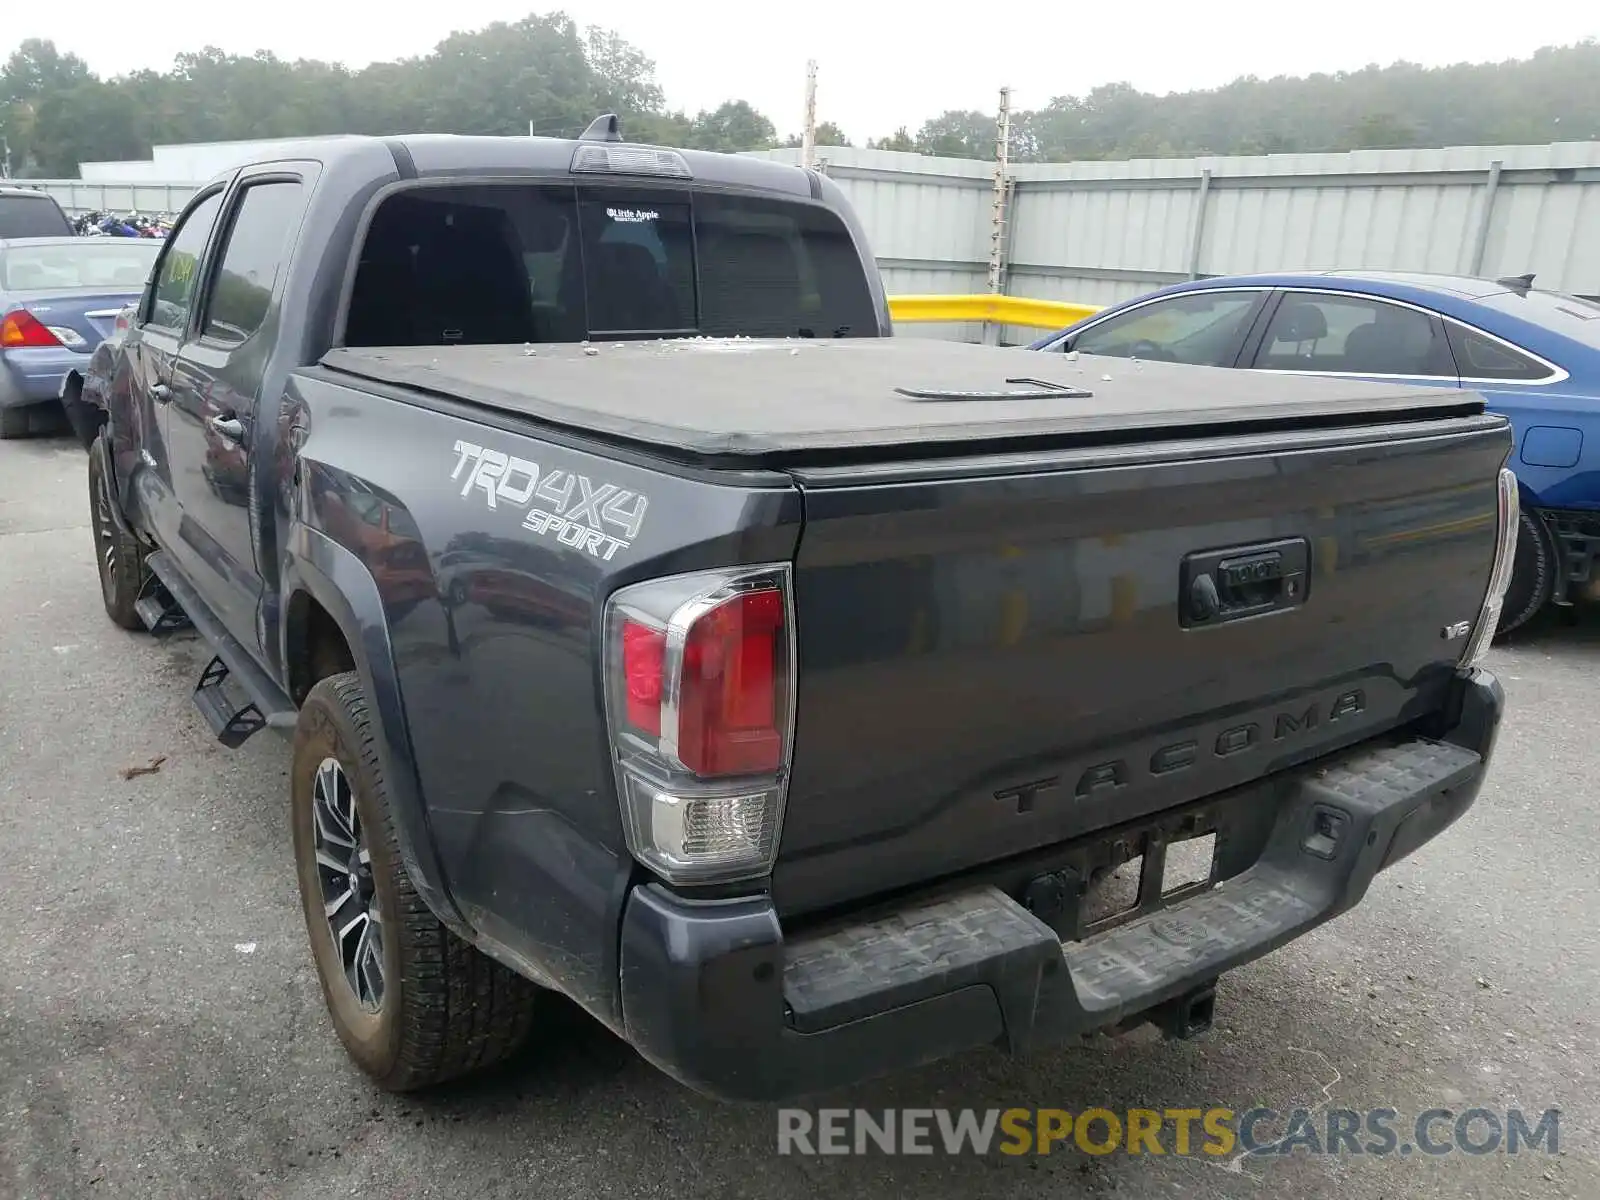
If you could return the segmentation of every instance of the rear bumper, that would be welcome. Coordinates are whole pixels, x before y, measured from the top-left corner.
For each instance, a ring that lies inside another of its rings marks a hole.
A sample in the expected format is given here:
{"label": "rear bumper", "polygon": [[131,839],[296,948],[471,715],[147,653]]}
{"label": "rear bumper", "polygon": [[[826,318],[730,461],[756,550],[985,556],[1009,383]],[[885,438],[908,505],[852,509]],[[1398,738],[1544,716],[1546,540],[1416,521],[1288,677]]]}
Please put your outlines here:
{"label": "rear bumper", "polygon": [[62,348],[15,348],[5,351],[0,360],[0,408],[21,407],[59,400],[64,380],[70,371],[85,366],[89,359],[89,354]]}
{"label": "rear bumper", "polygon": [[1020,1053],[1032,1045],[1103,1029],[1190,993],[1356,905],[1376,875],[1447,828],[1474,802],[1489,762],[1503,707],[1503,692],[1493,676],[1478,671],[1461,679],[1455,715],[1437,739],[1386,737],[1265,781],[1253,795],[1276,806],[1276,816],[1256,862],[1224,883],[1080,942],[1062,943],[1052,928],[996,887],[975,887],[877,912],[787,942],[770,900],[690,902],[652,884],[632,892],[622,922],[620,977],[625,1034],[645,1057],[692,1088],[721,1098],[772,1101],[827,1089],[992,1043]]}

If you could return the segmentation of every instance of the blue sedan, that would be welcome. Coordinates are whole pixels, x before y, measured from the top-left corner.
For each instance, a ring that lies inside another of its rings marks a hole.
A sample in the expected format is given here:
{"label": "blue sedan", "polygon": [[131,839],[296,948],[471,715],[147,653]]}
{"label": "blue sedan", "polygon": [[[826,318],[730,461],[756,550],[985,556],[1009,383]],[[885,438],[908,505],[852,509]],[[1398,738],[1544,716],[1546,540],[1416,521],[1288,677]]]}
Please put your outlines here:
{"label": "blue sedan", "polygon": [[1515,568],[1500,624],[1501,633],[1518,627],[1549,603],[1564,604],[1600,585],[1593,563],[1600,550],[1600,303],[1534,287],[1532,275],[1495,281],[1469,277],[1381,272],[1329,272],[1222,277],[1186,282],[1113,306],[1032,344],[1031,350],[1116,356],[1293,374],[1324,374],[1472,389],[1512,422],[1516,439],[1510,463],[1520,481],[1522,509]]}
{"label": "blue sedan", "polygon": [[57,404],[68,374],[82,369],[95,349],[112,330],[118,313],[138,299],[163,242],[153,239],[64,237],[0,239],[0,438],[21,436],[40,423],[39,416]]}

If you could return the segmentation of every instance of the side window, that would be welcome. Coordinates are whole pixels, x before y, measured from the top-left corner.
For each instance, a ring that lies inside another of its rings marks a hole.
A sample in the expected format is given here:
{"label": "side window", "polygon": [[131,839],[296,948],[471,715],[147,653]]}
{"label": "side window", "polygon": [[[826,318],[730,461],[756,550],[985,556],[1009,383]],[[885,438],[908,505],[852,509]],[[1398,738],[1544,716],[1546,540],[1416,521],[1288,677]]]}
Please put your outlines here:
{"label": "side window", "polygon": [[1546,365],[1515,350],[1503,343],[1461,326],[1446,321],[1447,337],[1462,379],[1479,380],[1535,381],[1548,378],[1553,374]]}
{"label": "side window", "polygon": [[190,211],[169,238],[160,262],[146,319],[149,323],[166,328],[181,330],[186,326],[192,303],[200,261],[218,215],[223,193],[217,192],[206,198]]}
{"label": "side window", "polygon": [[1072,349],[1088,354],[1225,367],[1232,366],[1238,343],[1261,294],[1257,289],[1182,294],[1138,307],[1091,325],[1070,341]]}
{"label": "side window", "polygon": [[279,274],[302,216],[305,201],[303,185],[297,181],[275,181],[249,185],[242,191],[225,243],[205,311],[204,336],[234,345],[245,341],[259,329],[265,319]]}
{"label": "side window", "polygon": [[1418,310],[1364,297],[1289,293],[1284,296],[1268,327],[1256,365],[1260,369],[1352,374],[1454,377],[1455,373],[1444,360],[1431,317]]}

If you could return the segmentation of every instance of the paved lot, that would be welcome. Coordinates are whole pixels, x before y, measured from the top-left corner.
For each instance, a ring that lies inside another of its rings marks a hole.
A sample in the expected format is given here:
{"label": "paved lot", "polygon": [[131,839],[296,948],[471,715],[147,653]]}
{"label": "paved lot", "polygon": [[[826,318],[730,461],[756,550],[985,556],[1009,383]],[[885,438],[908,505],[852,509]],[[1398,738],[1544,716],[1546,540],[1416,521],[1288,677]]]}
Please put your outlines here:
{"label": "paved lot", "polygon": [[[1600,1194],[1600,939],[1600,822],[1594,801],[1600,622],[1547,629],[1494,657],[1513,701],[1496,771],[1477,808],[1443,840],[1379,880],[1361,909],[1222,984],[1217,1032],[1197,1043],[1169,1044],[1139,1036],[1014,1060],[987,1051],[828,1099],[827,1104],[1002,1107],[1392,1107],[1412,1116],[1430,1107],[1562,1108],[1559,1155],[1205,1161],[1058,1152],[1047,1158],[777,1158],[772,1110],[718,1106],[679,1089],[582,1016],[555,1010],[548,1042],[496,1078],[422,1099],[381,1096],[348,1065],[323,1016],[297,906],[285,808],[285,744],[266,734],[232,754],[210,741],[188,699],[202,649],[121,633],[103,618],[91,557],[82,452],[59,440],[0,446],[0,1198],[134,1197],[729,1197],[1035,1196],[1594,1197]],[[125,780],[120,772],[160,759],[158,772]]]}

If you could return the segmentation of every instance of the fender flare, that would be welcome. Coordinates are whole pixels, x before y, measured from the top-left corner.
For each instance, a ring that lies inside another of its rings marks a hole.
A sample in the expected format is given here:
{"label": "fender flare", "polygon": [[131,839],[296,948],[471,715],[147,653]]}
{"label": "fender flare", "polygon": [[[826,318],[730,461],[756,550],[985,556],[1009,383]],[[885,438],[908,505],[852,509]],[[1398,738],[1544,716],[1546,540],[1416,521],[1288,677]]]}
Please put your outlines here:
{"label": "fender flare", "polygon": [[114,460],[107,446],[105,437],[97,436],[88,448],[89,456],[99,460],[101,471],[100,476],[111,519],[120,534],[141,543],[145,541],[132,527],[126,516],[124,508],[124,490],[117,476]]}
{"label": "fender flare", "polygon": [[475,936],[452,898],[437,854],[420,787],[386,616],[376,581],[357,556],[319,530],[296,523],[287,541],[281,592],[284,597],[282,635],[286,640],[291,599],[302,591],[328,612],[344,636],[377,717],[373,727],[403,863],[417,892],[440,922],[460,937],[472,942]]}
{"label": "fender flare", "polygon": [[73,431],[86,450],[91,448],[95,439],[108,423],[109,415],[105,410],[87,401],[83,394],[86,379],[77,368],[71,368],[63,378],[59,394],[59,401]]}

